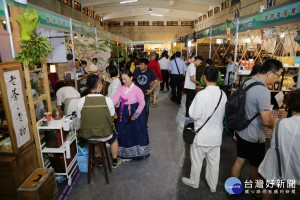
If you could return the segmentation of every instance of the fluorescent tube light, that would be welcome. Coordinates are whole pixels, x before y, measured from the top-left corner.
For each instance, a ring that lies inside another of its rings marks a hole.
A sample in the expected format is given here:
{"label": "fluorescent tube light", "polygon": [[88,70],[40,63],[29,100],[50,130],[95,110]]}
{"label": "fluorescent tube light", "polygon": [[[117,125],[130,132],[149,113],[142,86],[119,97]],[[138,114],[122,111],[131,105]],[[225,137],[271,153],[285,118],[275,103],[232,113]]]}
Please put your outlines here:
{"label": "fluorescent tube light", "polygon": [[128,3],[137,2],[139,0],[128,0],[126,1],[121,1],[120,4],[123,4]]}
{"label": "fluorescent tube light", "polygon": [[157,16],[162,17],[164,15],[160,14],[151,13],[151,16]]}

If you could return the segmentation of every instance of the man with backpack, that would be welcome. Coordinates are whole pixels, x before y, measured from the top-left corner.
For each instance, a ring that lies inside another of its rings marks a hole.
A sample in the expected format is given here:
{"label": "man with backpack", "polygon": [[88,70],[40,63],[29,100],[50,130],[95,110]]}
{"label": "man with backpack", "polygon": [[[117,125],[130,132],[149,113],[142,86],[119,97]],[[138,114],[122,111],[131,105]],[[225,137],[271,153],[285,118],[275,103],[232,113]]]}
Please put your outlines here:
{"label": "man with backpack", "polygon": [[282,64],[280,61],[273,59],[268,59],[263,65],[258,74],[251,79],[245,82],[243,86],[234,93],[227,102],[225,114],[227,123],[229,127],[237,131],[236,138],[237,136],[237,158],[231,170],[231,176],[239,178],[243,167],[247,159],[249,162],[251,167],[250,172],[250,179],[253,183],[260,178],[258,171],[258,167],[264,158],[265,152],[265,132],[266,127],[273,128],[274,121],[271,117],[271,97],[270,92],[266,86],[268,84],[274,84],[281,76],[283,68]]}

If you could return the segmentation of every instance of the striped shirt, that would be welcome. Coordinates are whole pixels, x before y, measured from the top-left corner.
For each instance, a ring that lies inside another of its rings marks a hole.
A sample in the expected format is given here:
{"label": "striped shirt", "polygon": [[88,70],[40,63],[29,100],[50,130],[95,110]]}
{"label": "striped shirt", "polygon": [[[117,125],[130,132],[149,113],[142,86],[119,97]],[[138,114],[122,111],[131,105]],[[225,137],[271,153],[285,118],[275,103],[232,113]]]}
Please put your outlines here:
{"label": "striped shirt", "polygon": [[117,79],[113,79],[110,83],[109,87],[108,88],[108,92],[107,97],[111,98],[112,100],[112,98],[116,92],[117,92],[120,87],[122,87],[122,86],[121,82],[119,78],[115,78]]}

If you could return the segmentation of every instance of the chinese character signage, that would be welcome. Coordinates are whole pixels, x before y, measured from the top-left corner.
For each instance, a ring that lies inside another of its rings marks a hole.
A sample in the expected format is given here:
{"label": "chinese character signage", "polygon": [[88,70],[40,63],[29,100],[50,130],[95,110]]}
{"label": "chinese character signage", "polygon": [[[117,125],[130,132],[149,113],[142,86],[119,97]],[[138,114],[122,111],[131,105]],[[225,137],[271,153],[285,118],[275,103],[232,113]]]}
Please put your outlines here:
{"label": "chinese character signage", "polygon": [[14,71],[10,71],[4,72],[4,77],[7,91],[7,95],[11,112],[12,120],[15,133],[16,137],[17,145],[18,149],[28,141],[30,140],[30,136],[29,131],[27,115],[25,108],[21,82],[20,77],[19,70],[12,70]]}
{"label": "chinese character signage", "polygon": [[259,28],[259,27],[268,25],[272,26],[277,24],[278,23],[283,22],[287,22],[287,24],[289,20],[293,20],[295,21],[300,18],[300,1],[293,3],[277,8],[265,11],[265,12],[252,16],[241,19],[240,18],[239,26],[239,30],[246,30],[255,28]]}
{"label": "chinese character signage", "polygon": [[[68,18],[61,17],[53,14],[47,13],[43,11],[39,10],[37,10],[39,14],[39,20],[41,25],[43,25],[58,28],[65,30],[70,30],[70,22]],[[7,4],[10,5],[12,5],[21,8],[29,8],[29,6],[17,3],[17,2],[11,0],[7,0]],[[4,0],[0,0],[0,16],[1,14],[1,1],[3,1]]]}
{"label": "chinese character signage", "polygon": [[86,34],[95,35],[95,28],[93,27],[88,26],[81,23],[78,23],[74,21],[72,21],[72,28],[73,32],[77,33]]}
{"label": "chinese character signage", "polygon": [[212,27],[212,36],[221,35],[226,34],[227,32],[226,28],[226,24],[224,23],[217,25]]}
{"label": "chinese character signage", "polygon": [[196,35],[197,39],[208,37],[210,36],[210,29],[208,28],[206,29],[204,29],[200,31],[196,32]]}

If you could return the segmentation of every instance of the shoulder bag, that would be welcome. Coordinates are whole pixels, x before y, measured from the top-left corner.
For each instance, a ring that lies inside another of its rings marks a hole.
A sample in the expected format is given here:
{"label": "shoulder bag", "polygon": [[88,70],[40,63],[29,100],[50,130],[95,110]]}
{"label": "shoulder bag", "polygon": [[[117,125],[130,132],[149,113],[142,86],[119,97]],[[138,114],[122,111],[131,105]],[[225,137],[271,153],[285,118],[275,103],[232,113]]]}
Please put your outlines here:
{"label": "shoulder bag", "polygon": [[279,177],[281,180],[282,176],[281,162],[280,157],[279,147],[278,140],[278,136],[279,122],[283,119],[279,119],[276,123],[275,132],[275,148],[277,157],[278,165]]}
{"label": "shoulder bag", "polygon": [[176,57],[174,60],[176,64],[177,69],[180,81],[184,81],[185,79],[185,77],[182,73],[181,75],[176,61]]}
{"label": "shoulder bag", "polygon": [[194,127],[193,123],[190,123],[185,126],[183,132],[183,139],[186,143],[191,144],[192,144],[196,135],[205,125],[213,115],[218,107],[222,98],[222,90],[221,93],[218,103],[213,112],[210,116],[200,128],[199,127],[197,131],[194,131]]}

